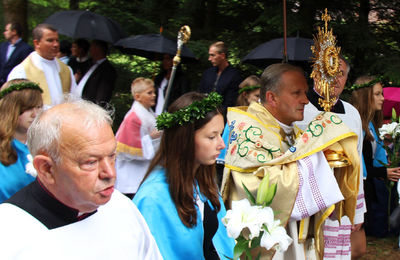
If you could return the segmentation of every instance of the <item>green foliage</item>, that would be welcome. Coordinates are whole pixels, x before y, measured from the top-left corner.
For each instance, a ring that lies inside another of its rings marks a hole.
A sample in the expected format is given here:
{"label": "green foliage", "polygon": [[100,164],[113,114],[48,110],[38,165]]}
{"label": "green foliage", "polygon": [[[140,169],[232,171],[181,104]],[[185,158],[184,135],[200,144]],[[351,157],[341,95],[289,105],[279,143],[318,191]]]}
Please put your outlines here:
{"label": "green foliage", "polygon": [[43,91],[39,86],[38,84],[31,82],[20,82],[22,83],[18,83],[12,84],[7,88],[1,91],[0,92],[0,99],[1,99],[6,95],[14,91],[17,91],[25,89],[31,89],[40,91],[42,93]]}
{"label": "green foliage", "polygon": [[[192,84],[192,88],[196,89],[203,71],[210,66],[208,59],[208,47],[213,41],[222,40],[228,43],[230,52],[229,61],[241,70],[243,77],[254,74],[259,76],[264,68],[241,63],[240,60],[254,48],[260,44],[274,38],[283,37],[283,21],[282,0],[263,1],[259,0],[109,0],[79,0],[79,9],[86,9],[109,17],[121,24],[127,35],[158,33],[163,27],[163,34],[172,39],[176,38],[179,28],[186,24],[192,28],[192,36],[187,45],[194,53],[198,59],[197,63],[183,64],[184,71]],[[397,0],[364,1],[348,0],[310,0],[306,1],[286,0],[287,12],[287,37],[298,36],[310,38],[317,33],[316,26],[321,24],[320,15],[326,7],[332,17],[331,25],[345,56],[349,57],[352,67],[348,80],[350,85],[359,76],[366,74],[387,76],[397,82],[400,82],[400,25],[400,11]],[[151,61],[136,61],[137,58],[125,58],[115,62],[118,72],[118,89],[128,90],[120,93],[128,93],[131,77],[147,75],[152,76],[155,70]],[[69,9],[70,0],[29,0],[28,5],[28,26],[30,31],[54,12]],[[7,10],[0,9],[0,14]],[[306,70],[310,67],[303,65]]]}
{"label": "green foliage", "polygon": [[188,123],[192,123],[196,120],[202,119],[211,111],[215,110],[222,103],[223,99],[221,95],[216,92],[211,92],[208,96],[199,101],[195,101],[191,104],[172,113],[166,112],[161,113],[156,119],[157,129],[160,130],[181,126]]}

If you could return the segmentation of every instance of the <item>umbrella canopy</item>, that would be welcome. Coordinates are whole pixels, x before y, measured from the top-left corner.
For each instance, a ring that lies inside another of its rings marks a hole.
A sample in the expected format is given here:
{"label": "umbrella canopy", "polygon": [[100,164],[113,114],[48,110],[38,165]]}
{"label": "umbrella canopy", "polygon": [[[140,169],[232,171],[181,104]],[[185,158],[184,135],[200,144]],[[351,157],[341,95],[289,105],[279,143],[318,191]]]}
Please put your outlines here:
{"label": "umbrella canopy", "polygon": [[399,115],[400,113],[400,88],[398,87],[384,87],[383,90],[384,98],[385,98],[383,106],[383,113],[385,117],[391,117],[392,113],[392,108],[394,107],[396,111],[397,115]]}
{"label": "umbrella canopy", "polygon": [[120,38],[124,37],[124,33],[122,29],[116,22],[111,19],[95,13],[89,11],[77,10],[72,11],[63,11],[57,12],[52,15],[45,20],[45,22],[52,25],[57,28],[59,33],[73,38],[82,38],[95,39],[113,43],[120,39]]}
{"label": "umbrella canopy", "polygon": [[[280,62],[283,60],[284,52],[284,38],[277,38],[264,43],[258,46],[254,49],[242,59],[242,63],[243,62],[251,63],[257,65],[265,65],[271,63]],[[287,55],[289,61],[298,61],[302,62],[306,61],[310,61],[312,56],[311,46],[314,44],[313,40],[305,38],[297,37],[288,37],[287,40]]]}
{"label": "umbrella canopy", "polygon": [[[128,53],[148,58],[154,60],[158,60],[162,59],[162,54],[169,54],[173,57],[177,51],[177,42],[169,39],[160,34],[146,34],[144,35],[138,35],[125,38],[120,40],[114,44],[115,46],[122,47],[122,50]],[[185,46],[182,46],[181,57],[185,60],[196,60],[195,56],[191,50]]]}

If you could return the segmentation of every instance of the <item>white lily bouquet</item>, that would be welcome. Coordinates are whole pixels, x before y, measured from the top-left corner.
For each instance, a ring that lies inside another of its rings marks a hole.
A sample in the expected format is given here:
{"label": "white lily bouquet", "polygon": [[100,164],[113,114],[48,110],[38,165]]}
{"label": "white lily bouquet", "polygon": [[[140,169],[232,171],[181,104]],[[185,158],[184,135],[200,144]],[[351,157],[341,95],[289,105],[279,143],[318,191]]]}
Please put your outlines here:
{"label": "white lily bouquet", "polygon": [[392,123],[382,125],[382,127],[378,129],[380,137],[384,143],[384,147],[387,153],[388,157],[389,164],[383,164],[387,167],[397,167],[400,162],[400,117],[397,117],[395,109],[393,107],[392,112]]}
{"label": "white lily bouquet", "polygon": [[[380,137],[383,141],[384,145],[383,146],[386,151],[388,160],[388,165],[380,161],[379,162],[388,168],[393,167],[398,167],[400,163],[400,117],[397,117],[396,112],[394,108],[392,108],[392,122],[387,124],[383,124],[381,128],[378,129]],[[389,194],[388,199],[388,212],[389,222],[390,224],[391,208],[392,189],[396,182],[389,180],[385,180],[385,184]]]}
{"label": "white lily bouquet", "polygon": [[[244,184],[242,184],[249,199],[244,199],[232,202],[232,209],[228,210],[226,215],[222,220],[227,229],[228,235],[236,240],[236,244],[234,248],[234,255],[233,259],[237,259],[243,255],[245,259],[252,259],[251,250],[255,249],[260,246],[268,250],[273,249],[280,251],[286,251],[288,247],[293,241],[287,234],[285,228],[281,225],[280,220],[275,219],[273,209],[269,206],[272,202],[277,189],[277,183],[269,185],[269,174],[265,175],[258,188],[256,198],[252,195]],[[259,259],[260,255],[259,253],[256,259]]]}

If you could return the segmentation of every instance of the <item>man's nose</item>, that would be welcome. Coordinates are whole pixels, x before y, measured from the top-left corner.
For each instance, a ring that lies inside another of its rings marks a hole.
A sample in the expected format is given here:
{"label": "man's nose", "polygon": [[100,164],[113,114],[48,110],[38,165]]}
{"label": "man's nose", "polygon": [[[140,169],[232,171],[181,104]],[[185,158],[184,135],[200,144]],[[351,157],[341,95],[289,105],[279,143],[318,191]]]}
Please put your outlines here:
{"label": "man's nose", "polygon": [[305,92],[302,96],[302,101],[301,99],[302,104],[308,104],[309,102],[308,98]]}
{"label": "man's nose", "polygon": [[112,158],[106,157],[99,162],[100,178],[103,179],[112,179],[116,177],[115,162],[114,158]]}

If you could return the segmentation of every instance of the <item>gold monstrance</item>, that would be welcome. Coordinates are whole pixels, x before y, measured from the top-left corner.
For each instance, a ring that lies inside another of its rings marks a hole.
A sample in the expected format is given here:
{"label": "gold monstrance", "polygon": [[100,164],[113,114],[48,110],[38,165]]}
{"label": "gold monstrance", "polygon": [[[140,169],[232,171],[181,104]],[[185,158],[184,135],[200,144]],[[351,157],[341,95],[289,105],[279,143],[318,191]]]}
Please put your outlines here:
{"label": "gold monstrance", "polygon": [[[331,19],[326,8],[324,13],[321,17],[325,23],[324,28],[318,27],[318,35],[314,37],[314,46],[311,47],[314,57],[313,58],[314,63],[313,66],[313,70],[311,74],[311,78],[314,78],[315,89],[322,98],[319,98],[318,103],[325,111],[329,112],[331,108],[336,102],[337,97],[334,96],[334,90],[336,82],[336,77],[340,76],[341,72],[339,68],[339,59],[340,47],[336,47],[336,38],[333,34],[332,29],[328,30],[328,23]],[[333,168],[338,168],[350,165],[350,161],[344,153],[326,149],[324,152],[329,164]]]}
{"label": "gold monstrance", "polygon": [[332,19],[325,8],[325,13],[320,17],[325,23],[324,28],[318,27],[318,35],[314,37],[314,44],[311,48],[313,55],[313,70],[310,77],[314,78],[315,88],[318,93],[322,98],[319,99],[319,104],[325,111],[329,111],[336,101],[336,97],[334,97],[334,89],[336,82],[336,77],[342,74],[339,68],[339,59],[340,47],[336,47],[336,38],[333,34],[332,29],[328,30],[328,22]]}

